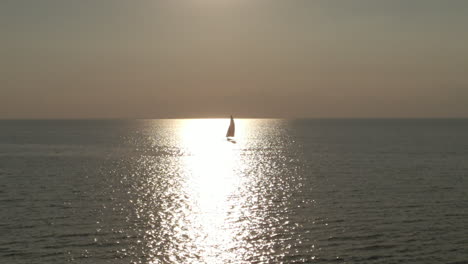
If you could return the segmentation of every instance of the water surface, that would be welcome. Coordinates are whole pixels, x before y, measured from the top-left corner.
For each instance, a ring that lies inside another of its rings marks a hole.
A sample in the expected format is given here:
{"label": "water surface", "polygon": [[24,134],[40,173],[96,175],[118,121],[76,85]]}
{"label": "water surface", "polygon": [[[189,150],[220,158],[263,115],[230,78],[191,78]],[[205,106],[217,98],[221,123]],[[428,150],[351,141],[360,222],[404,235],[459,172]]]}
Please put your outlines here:
{"label": "water surface", "polygon": [[0,121],[0,263],[324,263],[468,263],[468,120],[236,120],[236,145],[224,139],[229,119],[198,120]]}

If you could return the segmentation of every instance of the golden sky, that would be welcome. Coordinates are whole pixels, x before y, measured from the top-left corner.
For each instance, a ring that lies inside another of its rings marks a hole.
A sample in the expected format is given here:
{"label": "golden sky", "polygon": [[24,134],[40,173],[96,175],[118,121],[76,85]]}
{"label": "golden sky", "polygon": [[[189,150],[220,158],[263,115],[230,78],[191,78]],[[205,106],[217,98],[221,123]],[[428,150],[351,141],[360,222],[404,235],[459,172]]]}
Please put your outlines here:
{"label": "golden sky", "polygon": [[225,117],[231,114],[242,117],[357,117],[468,117],[468,2],[460,0],[443,1],[429,0],[319,0],[315,1],[245,0],[127,1],[119,0],[83,1],[43,0],[7,0],[0,2],[0,118],[150,118]]}

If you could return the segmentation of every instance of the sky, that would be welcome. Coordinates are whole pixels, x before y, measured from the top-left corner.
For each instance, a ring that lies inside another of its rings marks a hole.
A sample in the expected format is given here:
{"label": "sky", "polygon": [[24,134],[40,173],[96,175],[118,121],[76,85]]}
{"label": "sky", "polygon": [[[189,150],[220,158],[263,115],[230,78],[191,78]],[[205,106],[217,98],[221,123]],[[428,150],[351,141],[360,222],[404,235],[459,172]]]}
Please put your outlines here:
{"label": "sky", "polygon": [[277,0],[132,0],[2,0],[0,6],[0,119],[133,118],[190,118],[227,117],[232,114],[237,117],[320,118],[419,118],[468,117],[468,0],[300,0],[291,1]]}

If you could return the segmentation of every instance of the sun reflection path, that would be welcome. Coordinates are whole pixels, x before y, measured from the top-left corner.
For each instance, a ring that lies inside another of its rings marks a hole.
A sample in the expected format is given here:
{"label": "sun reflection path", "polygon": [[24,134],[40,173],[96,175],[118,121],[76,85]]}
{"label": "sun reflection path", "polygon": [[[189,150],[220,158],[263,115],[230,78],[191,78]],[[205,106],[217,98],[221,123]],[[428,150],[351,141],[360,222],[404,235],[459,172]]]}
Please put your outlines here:
{"label": "sun reflection path", "polygon": [[198,230],[199,234],[196,238],[196,243],[201,249],[200,256],[203,262],[212,263],[220,262],[224,258],[228,258],[227,250],[233,247],[235,235],[232,228],[229,228],[227,220],[229,208],[229,196],[233,194],[239,185],[239,175],[235,171],[237,165],[241,160],[239,156],[238,146],[227,141],[224,137],[227,123],[223,120],[187,120],[181,130],[183,146],[187,150],[188,154],[185,161],[185,165],[189,179],[187,188],[193,204],[193,214],[192,223]]}
{"label": "sun reflection path", "polygon": [[[291,244],[289,232],[292,227],[287,217],[288,199],[294,189],[285,181],[284,174],[289,167],[279,162],[285,158],[280,150],[273,145],[275,139],[271,138],[264,140],[261,134],[257,134],[262,124],[252,120],[236,120],[236,145],[230,142],[224,137],[229,124],[229,119],[196,119],[194,120],[180,120],[175,124],[174,147],[178,151],[171,163],[169,172],[160,178],[154,178],[155,184],[160,183],[150,195],[154,207],[144,209],[154,212],[147,237],[148,248],[151,248],[151,263],[240,263],[278,260],[291,248],[284,245]],[[245,136],[248,129],[249,135]]]}
{"label": "sun reflection path", "polygon": [[[185,232],[187,248],[191,248],[196,259],[188,262],[213,263],[222,263],[235,258],[237,254],[232,249],[236,247],[236,238],[235,229],[230,227],[228,219],[232,211],[230,197],[234,195],[239,186],[241,176],[236,168],[240,166],[241,160],[239,150],[240,145],[229,143],[224,136],[229,122],[222,119],[181,120],[179,132],[181,147],[184,153],[182,163],[186,180],[183,192],[186,194],[189,211],[185,215],[186,220],[180,222]],[[238,135],[242,135],[243,125],[241,121],[237,121]]]}

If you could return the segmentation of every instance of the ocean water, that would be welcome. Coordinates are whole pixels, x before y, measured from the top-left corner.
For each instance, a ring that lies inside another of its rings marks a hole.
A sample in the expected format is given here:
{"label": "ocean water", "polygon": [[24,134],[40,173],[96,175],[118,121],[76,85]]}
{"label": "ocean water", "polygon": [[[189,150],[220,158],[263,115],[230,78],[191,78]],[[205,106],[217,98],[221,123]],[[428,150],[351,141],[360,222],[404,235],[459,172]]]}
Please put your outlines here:
{"label": "ocean water", "polygon": [[0,263],[207,263],[468,263],[468,120],[236,120],[236,144],[229,142],[224,138],[229,123],[229,119],[192,120],[0,121]]}

